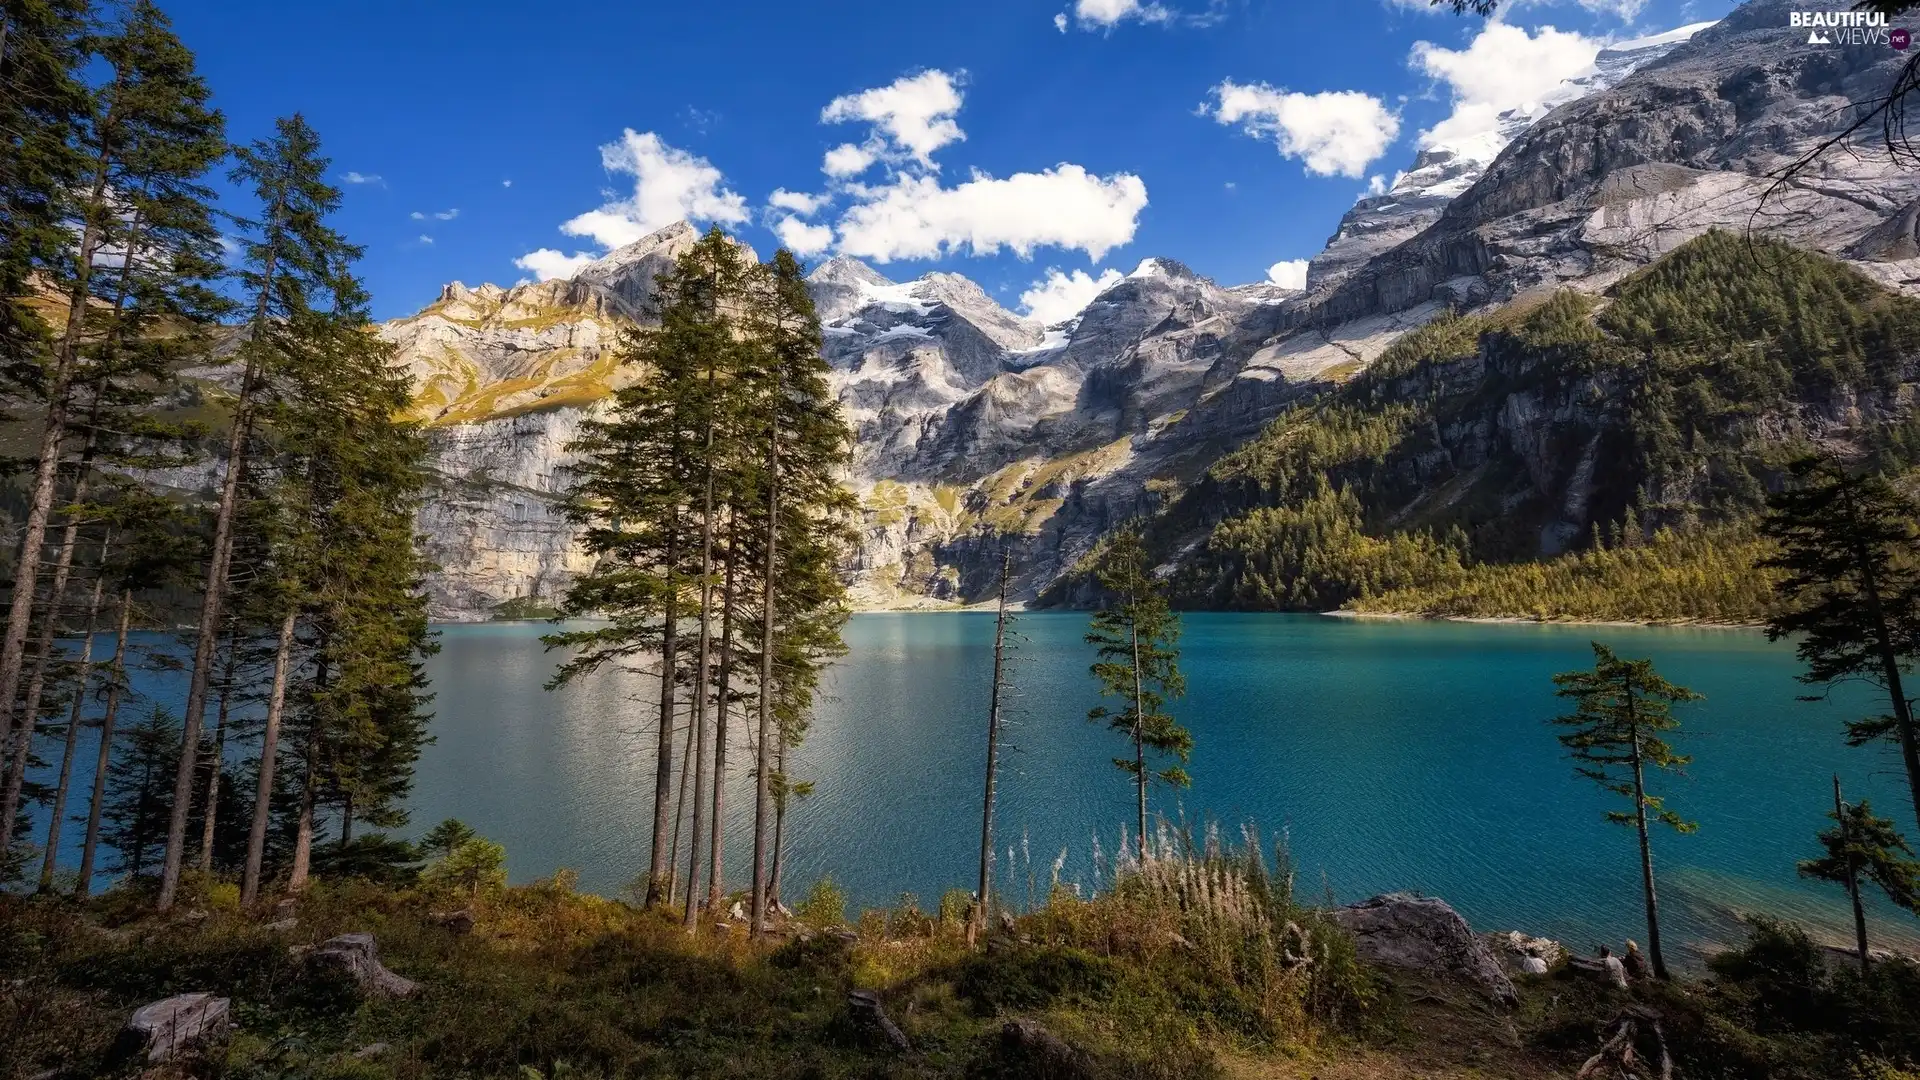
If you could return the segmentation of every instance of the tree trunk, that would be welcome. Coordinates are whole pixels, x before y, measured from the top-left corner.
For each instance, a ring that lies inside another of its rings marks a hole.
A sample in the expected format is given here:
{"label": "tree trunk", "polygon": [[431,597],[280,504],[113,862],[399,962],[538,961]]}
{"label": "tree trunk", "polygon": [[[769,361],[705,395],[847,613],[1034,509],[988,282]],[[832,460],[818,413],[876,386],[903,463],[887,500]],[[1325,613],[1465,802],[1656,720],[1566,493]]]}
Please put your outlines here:
{"label": "tree trunk", "polygon": [[783,729],[777,736],[776,766],[781,778],[781,789],[779,797],[775,800],[773,848],[769,878],[767,907],[771,911],[780,905],[782,874],[784,859],[784,826],[792,793],[786,771],[788,741]]}
{"label": "tree trunk", "polygon": [[[85,633],[55,792],[49,817],[47,837],[38,887],[41,893],[51,892],[52,888],[73,764],[91,671],[94,634],[105,582],[103,573],[96,575],[85,624]],[[108,551],[108,544],[103,542],[101,551],[102,571]]]}
{"label": "tree trunk", "polygon": [[1869,972],[1870,956],[1865,917],[1859,884],[1859,868],[1854,857],[1852,844],[1847,825],[1848,817],[1846,807],[1842,799],[1840,782],[1836,773],[1833,777],[1835,813],[1841,836],[1842,847],[1847,853],[1845,869],[1845,883],[1851,903],[1856,934],[1856,946],[1859,963],[1863,974]]}
{"label": "tree trunk", "polygon": [[[104,139],[95,156],[93,181],[87,204],[89,209],[77,249],[76,276],[67,298],[69,304],[64,329],[54,353],[54,363],[46,382],[47,400],[34,477],[5,629],[0,639],[0,734],[11,735],[29,748],[37,718],[31,710],[23,715],[24,737],[13,734],[12,710],[16,701],[45,540],[58,481],[61,448],[67,436],[68,398],[79,345],[90,308],[90,284],[94,259],[105,239],[99,219],[109,186],[115,147]],[[17,806],[17,794],[0,824],[0,854],[7,850]],[[112,107],[102,122],[102,131],[111,131],[117,122]],[[124,73],[117,70],[111,88],[117,91],[124,83]],[[10,790],[17,790],[18,783],[10,779]]]}
{"label": "tree trunk", "polygon": [[676,802],[673,820],[673,828],[667,872],[666,907],[671,908],[676,906],[679,895],[678,868],[679,845],[683,834],[687,792],[687,778],[692,756],[693,744],[690,736],[681,745],[682,755],[678,773]]}
{"label": "tree trunk", "polygon": [[[1133,737],[1136,753],[1137,804],[1140,859],[1143,867],[1149,856],[1147,825],[1147,794],[1148,778],[1144,753],[1144,719],[1142,678],[1140,668],[1140,647],[1137,619],[1131,610],[1128,617],[1132,650],[1132,670],[1134,685],[1133,710]],[[1135,603],[1130,597],[1129,608]]]}
{"label": "tree trunk", "polygon": [[283,617],[276,648],[272,685],[268,702],[256,788],[256,796],[251,822],[241,892],[241,906],[248,909],[257,901],[274,783],[279,733],[282,718],[297,612],[290,611]]}
{"label": "tree trunk", "polygon": [[677,857],[677,835],[669,842],[669,817],[673,803],[673,725],[677,658],[675,634],[678,615],[674,561],[677,553],[671,536],[668,543],[666,577],[668,587],[663,618],[660,699],[653,834],[649,868],[649,880],[645,905],[650,908],[672,900],[662,894],[670,884],[667,874],[669,859]]}
{"label": "tree trunk", "polygon": [[728,513],[728,529],[726,563],[722,600],[721,642],[716,697],[715,756],[709,844],[708,904],[709,910],[717,910],[723,896],[726,763],[727,756],[730,677],[732,658],[732,619],[734,600],[737,539],[734,514],[731,508]]}
{"label": "tree trunk", "polygon": [[309,760],[304,775],[296,829],[295,844],[287,887],[289,894],[299,894],[309,882],[311,862],[311,851],[314,833],[314,809],[315,779],[313,763]]}
{"label": "tree trunk", "polygon": [[993,837],[997,759],[997,740],[999,735],[1008,585],[1011,565],[1011,551],[1003,551],[1003,562],[1000,580],[989,713],[981,837],[975,910],[973,920],[976,932],[986,926],[991,900]]}
{"label": "tree trunk", "polygon": [[1897,735],[1916,821],[1920,824],[1920,733],[1917,733],[1910,703],[1904,693],[1899,657],[1882,603],[1877,577],[1871,560],[1863,549],[1855,547],[1855,557],[1859,564],[1862,583],[1875,636],[1874,642],[1893,709]]}
{"label": "tree trunk", "polygon": [[709,398],[705,428],[705,478],[701,526],[701,575],[692,724],[693,754],[693,811],[689,844],[688,885],[683,923],[691,934],[698,930],[698,875],[700,846],[705,825],[706,797],[704,764],[707,754],[707,713],[711,655],[711,619],[714,522],[715,469],[713,463],[715,425],[712,415],[712,400],[715,370],[710,362],[707,381]]}
{"label": "tree trunk", "polygon": [[111,767],[111,752],[125,667],[124,659],[130,622],[132,589],[123,588],[119,605],[115,650],[107,697],[100,725],[100,744],[98,749],[88,821],[75,895],[83,899],[90,894],[91,881],[97,850],[107,777]]}
{"label": "tree trunk", "polygon": [[[10,850],[19,809],[24,777],[30,763],[32,742],[37,727],[47,671],[54,652],[60,614],[78,540],[78,519],[68,522],[64,530],[48,597],[34,665],[30,674],[20,720],[16,727],[12,758],[0,802],[0,855]],[[76,503],[85,492],[85,473],[74,493]]]}
{"label": "tree trunk", "polygon": [[768,897],[767,836],[769,792],[770,742],[774,722],[773,707],[773,681],[776,608],[776,547],[779,519],[779,455],[778,408],[776,402],[771,419],[772,433],[769,443],[770,473],[768,491],[768,514],[764,558],[762,635],[758,692],[758,727],[757,736],[750,938],[760,941],[765,935]]}
{"label": "tree trunk", "polygon": [[1634,714],[1634,701],[1630,687],[1626,695],[1631,738],[1630,761],[1633,775],[1636,821],[1639,844],[1649,942],[1649,956],[1654,977],[1664,981],[1669,978],[1663,955],[1658,915],[1657,899],[1646,812],[1646,800],[1637,720]]}
{"label": "tree trunk", "polygon": [[[165,913],[174,903],[184,851],[186,826],[207,689],[228,575],[240,481],[245,468],[245,446],[252,420],[252,397],[261,374],[257,348],[249,348],[230,425],[227,460],[216,517],[212,549],[205,579],[202,609],[183,720],[182,754],[175,781],[174,798],[156,910]],[[256,336],[267,326],[271,293],[280,242],[282,202],[277,199],[269,214],[269,239],[263,260],[263,285],[256,297],[252,330]]]}
{"label": "tree trunk", "polygon": [[224,746],[230,712],[230,706],[239,652],[238,634],[230,632],[228,636],[228,650],[219,695],[214,745],[205,797],[202,834],[197,867],[202,874],[210,874],[217,822],[218,797],[224,760]]}

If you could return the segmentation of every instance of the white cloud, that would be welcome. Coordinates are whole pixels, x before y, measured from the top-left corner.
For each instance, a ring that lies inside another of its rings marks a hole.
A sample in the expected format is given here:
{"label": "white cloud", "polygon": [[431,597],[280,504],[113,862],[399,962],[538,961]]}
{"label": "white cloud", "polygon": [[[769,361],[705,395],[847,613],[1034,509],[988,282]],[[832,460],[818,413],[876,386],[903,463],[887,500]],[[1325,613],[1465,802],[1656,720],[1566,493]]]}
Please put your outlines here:
{"label": "white cloud", "polygon": [[635,177],[632,196],[618,199],[562,223],[561,230],[570,235],[587,237],[606,247],[623,246],[682,219],[739,225],[750,219],[745,198],[723,186],[723,174],[706,159],[664,143],[654,132],[637,133],[627,128],[620,140],[600,147],[603,168]]}
{"label": "white cloud", "polygon": [[385,186],[384,178],[377,174],[365,174],[355,171],[349,171],[340,176],[344,182],[354,185],[372,184]]}
{"label": "white cloud", "polygon": [[1041,245],[1084,251],[1093,261],[1132,239],[1139,214],[1148,202],[1145,183],[1127,172],[1097,178],[1078,165],[1062,164],[1038,173],[1018,173],[1000,180],[981,173],[950,189],[932,177],[906,175],[887,186],[857,189],[858,201],[839,220],[840,252],[883,262],[901,258],[931,258],[965,249],[976,255],[993,254],[1005,246],[1024,258]]}
{"label": "white cloud", "polygon": [[[954,118],[962,104],[958,78],[936,69],[902,77],[889,85],[835,98],[821,112],[821,123],[864,121],[874,126],[863,151],[867,156],[863,161],[848,153],[851,143],[829,152],[825,169],[832,176],[853,176],[880,158],[909,159],[928,169],[937,168],[929,157],[935,150],[966,138]],[[833,157],[842,154],[844,170],[836,169]]]}
{"label": "white cloud", "polygon": [[1592,72],[1595,57],[1605,42],[1545,25],[1534,32],[1504,23],[1488,23],[1465,49],[1449,49],[1424,41],[1414,44],[1408,64],[1416,71],[1447,84],[1451,92],[1454,112],[1419,137],[1422,147],[1446,147],[1465,156],[1488,161],[1503,147],[1498,116],[1510,110],[1537,111],[1552,103],[1557,89],[1567,80]]}
{"label": "white cloud", "polygon": [[830,149],[823,157],[822,171],[829,176],[837,179],[855,176],[869,168],[877,159],[877,154],[858,145],[847,143]]}
{"label": "white cloud", "polygon": [[582,267],[597,260],[593,253],[577,252],[570,256],[553,249],[544,248],[529,253],[513,260],[516,267],[534,274],[537,279],[542,281],[557,278],[569,278]]}
{"label": "white cloud", "polygon": [[776,190],[769,196],[768,203],[771,207],[789,211],[802,217],[809,216],[831,202],[831,196],[790,191],[782,188]]}
{"label": "white cloud", "polygon": [[1267,279],[1269,283],[1286,289],[1305,290],[1308,268],[1308,259],[1295,259],[1277,262],[1268,268]]}
{"label": "white cloud", "polygon": [[430,213],[415,211],[410,216],[412,220],[421,221],[431,219],[442,221],[451,221],[458,217],[460,211],[456,208]]}
{"label": "white cloud", "polygon": [[1055,268],[1049,268],[1046,277],[1036,281],[1020,295],[1019,300],[1026,315],[1048,325],[1060,323],[1080,313],[1102,292],[1124,278],[1118,270],[1109,268],[1095,278],[1082,269],[1064,273]]}
{"label": "white cloud", "polygon": [[424,234],[420,234],[417,239],[418,243],[429,246],[433,244],[434,240],[432,236]]}
{"label": "white cloud", "polygon": [[[1150,23],[1166,23],[1173,20],[1175,13],[1156,3],[1142,3],[1138,0],[1075,0],[1074,13],[1083,27],[1107,29],[1129,19]],[[1057,19],[1056,27],[1064,20]]]}
{"label": "white cloud", "polygon": [[503,188],[511,188],[513,185],[513,180],[509,179],[504,179],[501,181]]}
{"label": "white cloud", "polygon": [[1063,34],[1067,33],[1069,20],[1064,12],[1054,14],[1053,23],[1057,31]]}
{"label": "white cloud", "polygon": [[1247,136],[1272,139],[1283,156],[1302,160],[1308,173],[1325,176],[1364,177],[1366,167],[1381,156],[1399,134],[1399,118],[1377,98],[1357,91],[1333,91],[1309,95],[1271,87],[1264,83],[1240,84],[1228,79],[1212,89],[1216,103],[1200,108],[1222,125],[1238,124]]}
{"label": "white cloud", "polygon": [[833,242],[833,230],[830,226],[810,224],[792,216],[784,216],[771,228],[783,246],[790,250],[796,255],[805,258],[819,254],[827,250]]}
{"label": "white cloud", "polygon": [[1384,174],[1375,174],[1368,178],[1368,186],[1366,190],[1366,196],[1377,196],[1385,193],[1389,187]]}

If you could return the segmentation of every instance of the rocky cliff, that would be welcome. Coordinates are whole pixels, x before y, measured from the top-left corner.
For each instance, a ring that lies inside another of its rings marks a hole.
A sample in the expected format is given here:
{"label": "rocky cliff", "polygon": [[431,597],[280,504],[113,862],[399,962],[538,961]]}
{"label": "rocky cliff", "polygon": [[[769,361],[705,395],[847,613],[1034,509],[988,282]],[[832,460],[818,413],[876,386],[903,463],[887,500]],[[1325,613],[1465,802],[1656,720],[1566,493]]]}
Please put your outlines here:
{"label": "rocky cliff", "polygon": [[[830,258],[810,275],[835,389],[860,439],[848,482],[863,499],[861,540],[846,567],[862,605],[942,605],[985,598],[1002,548],[1013,546],[1025,596],[1060,578],[1114,525],[1172,504],[1224,453],[1243,443],[1288,405],[1354,376],[1403,334],[1449,309],[1484,309],[1565,286],[1594,293],[1712,227],[1753,229],[1848,258],[1879,281],[1904,290],[1920,280],[1920,176],[1900,171],[1864,141],[1855,154],[1828,154],[1786,185],[1767,176],[1843,125],[1849,102],[1888,82],[1903,55],[1883,46],[1810,46],[1787,26],[1787,0],[1755,0],[1714,25],[1621,44],[1533,109],[1507,114],[1495,136],[1469,145],[1430,145],[1384,195],[1359,201],[1312,264],[1304,295],[1264,286],[1221,287],[1169,258],[1148,258],[1069,321],[1046,327],[1008,311],[966,278],[941,272],[898,283],[854,259]],[[611,350],[621,330],[643,316],[652,276],[695,237],[682,223],[615,252],[566,280],[501,288],[449,286],[434,306],[382,329],[416,378],[420,415],[433,426],[444,487],[421,518],[441,570],[431,583],[435,616],[470,620],[551,600],[583,563],[553,505],[565,482],[565,447],[581,416],[625,377]]]}

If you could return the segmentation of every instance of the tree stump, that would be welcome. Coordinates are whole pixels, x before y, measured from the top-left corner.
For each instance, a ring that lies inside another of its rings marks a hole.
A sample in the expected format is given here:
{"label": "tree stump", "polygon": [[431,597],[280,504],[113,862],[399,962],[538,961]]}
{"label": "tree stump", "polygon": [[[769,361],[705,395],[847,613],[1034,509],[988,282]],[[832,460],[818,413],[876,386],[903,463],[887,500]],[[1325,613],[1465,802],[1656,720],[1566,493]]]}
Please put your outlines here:
{"label": "tree stump", "polygon": [[852,990],[848,996],[849,1010],[856,1023],[879,1031],[897,1051],[906,1052],[912,1048],[906,1035],[887,1015],[882,1005],[877,992],[868,990]]}
{"label": "tree stump", "polygon": [[391,971],[379,962],[374,936],[370,933],[355,933],[335,937],[322,944],[311,955],[310,962],[322,966],[330,966],[343,972],[367,994],[390,997],[408,997],[418,989],[418,984]]}
{"label": "tree stump", "polygon": [[1030,1019],[1015,1019],[1006,1023],[1001,1030],[1002,1047],[1021,1065],[1022,1075],[1039,1080],[1090,1080],[1095,1074],[1095,1064],[1090,1055],[1055,1035],[1038,1022]]}
{"label": "tree stump", "polygon": [[133,1013],[122,1036],[122,1048],[126,1056],[144,1054],[149,1064],[160,1064],[174,1060],[185,1052],[215,1042],[226,1034],[230,1026],[230,1001],[203,991],[172,996],[141,1007]]}

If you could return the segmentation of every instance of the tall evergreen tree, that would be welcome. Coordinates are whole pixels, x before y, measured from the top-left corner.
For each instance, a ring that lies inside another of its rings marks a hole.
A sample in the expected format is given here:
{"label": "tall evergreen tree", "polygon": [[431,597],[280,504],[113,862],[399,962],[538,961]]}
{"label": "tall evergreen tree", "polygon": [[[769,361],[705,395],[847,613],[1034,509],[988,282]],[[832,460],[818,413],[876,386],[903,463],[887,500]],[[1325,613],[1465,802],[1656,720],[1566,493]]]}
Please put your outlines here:
{"label": "tall evergreen tree", "polygon": [[[1132,757],[1112,759],[1115,766],[1130,776],[1135,786],[1139,855],[1144,862],[1148,854],[1148,788],[1154,779],[1184,789],[1191,781],[1184,767],[1193,747],[1192,734],[1165,711],[1168,704],[1184,694],[1185,680],[1178,667],[1179,619],[1169,606],[1137,529],[1129,528],[1114,535],[1097,564],[1096,577],[1110,598],[1107,606],[1096,612],[1086,642],[1096,647],[1098,660],[1090,667],[1103,696],[1120,698],[1122,707],[1095,706],[1087,716],[1126,736],[1134,748]],[[1155,771],[1148,754],[1173,757],[1175,761]]]}
{"label": "tall evergreen tree", "polygon": [[1638,838],[1651,965],[1657,978],[1669,977],[1663,954],[1649,830],[1649,818],[1685,834],[1698,827],[1682,818],[1647,789],[1647,769],[1680,770],[1692,760],[1675,752],[1664,736],[1680,726],[1671,711],[1674,704],[1701,700],[1703,696],[1661,678],[1650,660],[1621,660],[1607,647],[1594,642],[1595,670],[1560,673],[1553,677],[1558,696],[1575,701],[1575,711],[1552,721],[1570,730],[1557,737],[1576,763],[1575,772],[1609,792],[1632,800],[1631,812],[1608,811],[1606,820],[1635,828]]}
{"label": "tall evergreen tree", "polygon": [[1863,973],[1871,965],[1861,886],[1862,878],[1878,886],[1893,904],[1920,915],[1920,862],[1889,820],[1873,814],[1867,800],[1848,805],[1842,798],[1839,777],[1833,777],[1834,809],[1828,816],[1836,826],[1817,835],[1824,854],[1798,864],[1801,876],[1841,884],[1848,892],[1855,924],[1857,956]]}
{"label": "tall evergreen tree", "polygon": [[[171,364],[205,346],[206,334],[191,332],[224,309],[208,282],[219,273],[218,238],[202,176],[224,154],[223,119],[207,105],[208,90],[195,71],[193,55],[174,37],[164,17],[148,0],[136,0],[119,22],[82,39],[80,47],[101,57],[104,81],[88,93],[72,142],[86,162],[78,177],[43,207],[62,216],[57,225],[74,229],[58,256],[25,254],[36,289],[58,291],[64,309],[39,360],[11,372],[39,402],[39,444],[5,629],[0,646],[0,746],[11,740],[13,768],[5,802],[17,808],[21,761],[38,715],[38,695],[31,679],[18,723],[12,722],[56,494],[64,483],[78,509],[105,431],[127,434],[129,427],[108,422],[171,376]],[[60,539],[45,626],[32,670],[44,674],[51,647],[47,632],[57,620],[78,534],[78,517],[71,517]],[[25,249],[33,249],[35,203],[27,209]],[[0,843],[8,837],[11,811],[0,813]],[[82,449],[77,467],[66,459],[76,440]],[[58,5],[32,5],[43,14]],[[171,334],[151,333],[164,323]]]}
{"label": "tall evergreen tree", "polygon": [[1896,743],[1904,766],[1916,822],[1920,824],[1920,734],[1904,684],[1907,669],[1920,644],[1920,507],[1881,476],[1851,471],[1831,459],[1808,456],[1791,465],[1792,485],[1770,498],[1763,529],[1779,546],[1778,552],[1762,564],[1784,572],[1778,589],[1783,609],[1768,622],[1769,639],[1795,636],[1797,654],[1808,670],[1798,677],[1803,683],[1827,685],[1856,678],[1878,687],[1887,699],[1890,714],[1849,725],[1849,740],[1856,745],[1887,739]]}
{"label": "tall evergreen tree", "polygon": [[235,220],[243,235],[243,264],[238,273],[248,317],[240,353],[240,378],[228,423],[225,466],[215,518],[184,714],[183,747],[157,907],[164,912],[173,904],[183,854],[196,754],[229,584],[228,575],[244,474],[261,398],[294,356],[324,346],[365,323],[363,303],[350,265],[361,253],[325,222],[340,204],[340,191],[325,181],[330,162],[321,155],[318,137],[301,115],[277,120],[275,136],[238,149],[232,179],[250,192],[261,208],[259,220]]}
{"label": "tall evergreen tree", "polygon": [[826,660],[844,650],[839,631],[846,617],[845,589],[834,569],[846,539],[853,498],[839,483],[838,472],[850,456],[852,435],[826,382],[827,366],[820,354],[821,330],[801,263],[784,248],[758,270],[747,307],[748,332],[755,347],[754,373],[748,377],[756,420],[750,444],[763,451],[754,509],[760,516],[757,532],[761,557],[752,889],[750,896],[751,935],[764,936],[778,859],[769,865],[768,848],[784,821],[785,794],[796,786],[784,765],[786,750],[803,734],[820,672]]}
{"label": "tall evergreen tree", "polygon": [[[706,373],[737,368],[734,308],[738,301],[738,253],[715,231],[658,278],[654,312],[659,324],[630,332],[622,359],[642,369],[644,377],[616,392],[609,416],[584,424],[581,437],[570,449],[581,457],[568,514],[584,527],[583,543],[597,557],[593,570],[574,581],[560,607],[563,615],[604,615],[605,624],[549,635],[546,646],[573,651],[549,685],[560,685],[610,665],[626,665],[652,654],[659,684],[653,824],[645,901],[651,906],[669,901],[669,864],[677,859],[673,815],[673,746],[679,684],[687,674],[678,636],[691,599],[701,622],[698,679],[703,690],[711,560],[706,431],[709,411]],[[704,717],[704,694],[694,707]]]}

